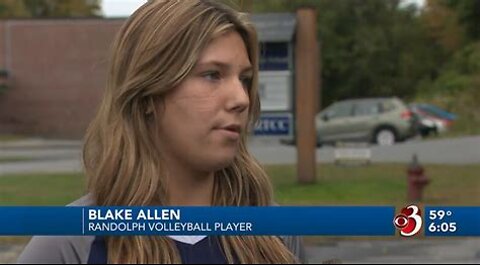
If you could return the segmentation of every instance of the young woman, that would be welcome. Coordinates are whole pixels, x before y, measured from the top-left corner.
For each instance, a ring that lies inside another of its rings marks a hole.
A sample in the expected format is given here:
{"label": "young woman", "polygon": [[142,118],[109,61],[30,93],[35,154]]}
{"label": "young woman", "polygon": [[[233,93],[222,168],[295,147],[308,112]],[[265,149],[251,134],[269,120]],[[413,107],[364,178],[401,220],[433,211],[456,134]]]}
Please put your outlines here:
{"label": "young woman", "polygon": [[[246,142],[247,134],[258,117],[260,106],[257,88],[258,66],[258,45],[255,31],[244,15],[212,1],[195,0],[181,1],[150,1],[134,13],[121,28],[114,44],[106,91],[98,113],[87,132],[84,149],[85,172],[88,178],[89,195],[73,205],[129,206],[273,206],[272,188],[268,176],[247,150]],[[273,263],[299,262],[303,257],[300,241],[293,237],[259,236],[182,237],[140,236],[105,237],[35,237],[20,257],[19,262],[110,263]]]}

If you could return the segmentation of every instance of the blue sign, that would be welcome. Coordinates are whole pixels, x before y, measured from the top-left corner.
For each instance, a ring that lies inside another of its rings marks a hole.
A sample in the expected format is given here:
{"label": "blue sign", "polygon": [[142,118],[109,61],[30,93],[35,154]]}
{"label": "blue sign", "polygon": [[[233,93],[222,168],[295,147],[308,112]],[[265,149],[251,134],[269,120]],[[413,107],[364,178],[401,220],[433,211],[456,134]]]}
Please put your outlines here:
{"label": "blue sign", "polygon": [[354,235],[375,236],[394,236],[395,230],[392,221],[394,214],[394,207],[380,206],[345,207],[280,207],[275,207],[0,207],[0,235],[336,235],[350,236]]}
{"label": "blue sign", "polygon": [[262,44],[261,47],[259,65],[259,69],[262,71],[271,71],[288,70],[290,69],[289,64],[289,57],[288,44],[287,42],[277,43],[268,42]]}
{"label": "blue sign", "polygon": [[262,115],[257,123],[255,127],[254,134],[257,135],[265,135],[286,136],[290,136],[292,133],[293,126],[292,122],[292,118],[291,114],[281,114],[275,115]]}

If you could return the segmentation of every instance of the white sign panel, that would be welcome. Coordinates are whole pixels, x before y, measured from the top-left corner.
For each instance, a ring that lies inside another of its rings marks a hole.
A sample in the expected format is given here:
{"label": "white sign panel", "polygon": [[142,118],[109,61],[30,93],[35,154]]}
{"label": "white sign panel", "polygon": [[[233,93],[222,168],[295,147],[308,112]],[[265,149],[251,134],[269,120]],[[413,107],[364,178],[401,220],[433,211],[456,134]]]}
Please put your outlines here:
{"label": "white sign panel", "polygon": [[259,71],[259,93],[261,104],[261,111],[292,111],[292,75],[290,71]]}
{"label": "white sign panel", "polygon": [[368,164],[371,160],[371,150],[368,146],[368,144],[358,143],[341,143],[334,149],[335,163],[339,164],[342,162],[346,163],[349,162],[366,163]]}

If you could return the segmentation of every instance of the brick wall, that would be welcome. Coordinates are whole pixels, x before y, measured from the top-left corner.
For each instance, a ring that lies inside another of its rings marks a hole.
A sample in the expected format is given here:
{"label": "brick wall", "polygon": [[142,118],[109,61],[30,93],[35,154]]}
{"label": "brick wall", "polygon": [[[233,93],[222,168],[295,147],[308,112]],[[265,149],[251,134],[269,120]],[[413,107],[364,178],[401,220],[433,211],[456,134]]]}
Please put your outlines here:
{"label": "brick wall", "polygon": [[8,81],[9,87],[7,91],[0,95],[0,133],[21,134],[34,136],[78,139],[82,137],[88,124],[93,117],[102,95],[106,79],[107,61],[111,43],[123,20],[83,19],[61,19],[59,20],[9,20],[0,22],[0,69],[6,69],[9,74]]}

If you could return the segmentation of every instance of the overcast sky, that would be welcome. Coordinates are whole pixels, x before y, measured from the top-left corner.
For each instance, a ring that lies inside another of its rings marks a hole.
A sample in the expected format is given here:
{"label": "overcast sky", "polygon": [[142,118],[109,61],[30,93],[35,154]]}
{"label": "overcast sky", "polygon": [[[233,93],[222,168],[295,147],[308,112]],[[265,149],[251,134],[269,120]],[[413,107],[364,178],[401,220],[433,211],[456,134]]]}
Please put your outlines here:
{"label": "overcast sky", "polygon": [[[127,17],[135,11],[135,10],[148,0],[102,0],[102,10],[106,17]],[[403,1],[417,3],[423,6],[425,0],[405,0]]]}
{"label": "overcast sky", "polygon": [[146,0],[102,0],[102,8],[103,12],[106,17],[126,17],[133,13],[136,9],[146,2]]}

